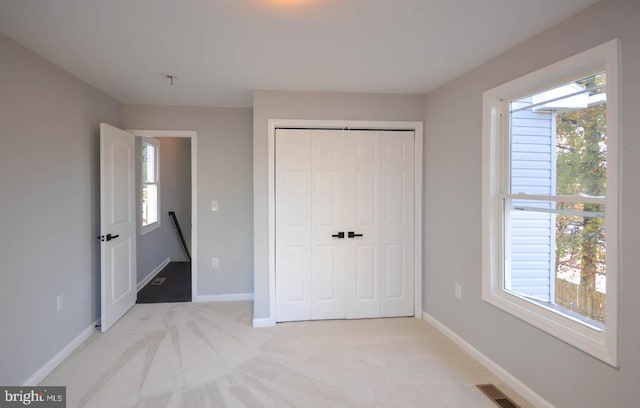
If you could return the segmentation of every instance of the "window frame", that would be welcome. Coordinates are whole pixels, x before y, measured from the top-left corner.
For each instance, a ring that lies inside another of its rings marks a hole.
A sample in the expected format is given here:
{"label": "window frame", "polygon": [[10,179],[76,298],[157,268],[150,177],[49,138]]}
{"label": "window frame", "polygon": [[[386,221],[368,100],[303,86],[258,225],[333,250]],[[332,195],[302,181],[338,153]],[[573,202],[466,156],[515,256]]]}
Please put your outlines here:
{"label": "window frame", "polygon": [[[483,92],[483,151],[482,220],[482,299],[508,313],[615,367],[618,367],[617,342],[619,256],[618,252],[619,238],[619,133],[619,40],[615,39]],[[506,222],[504,203],[505,194],[511,195],[505,188],[505,180],[510,168],[509,154],[504,151],[510,149],[509,110],[509,101],[583,77],[597,71],[605,71],[607,76],[607,186],[606,209],[607,251],[606,263],[607,267],[605,329],[601,330],[569,316],[534,303],[504,288]]]}
{"label": "window frame", "polygon": [[[160,167],[160,141],[157,139],[149,137],[141,137],[140,162],[140,205],[139,209],[140,213],[140,235],[144,235],[157,229],[161,226],[161,203],[160,196],[161,190]],[[143,192],[145,185],[156,185],[157,205],[157,221],[146,225],[143,224]],[[142,159],[145,143],[154,146],[154,162],[155,182],[146,182],[143,178],[143,169],[144,163]]]}

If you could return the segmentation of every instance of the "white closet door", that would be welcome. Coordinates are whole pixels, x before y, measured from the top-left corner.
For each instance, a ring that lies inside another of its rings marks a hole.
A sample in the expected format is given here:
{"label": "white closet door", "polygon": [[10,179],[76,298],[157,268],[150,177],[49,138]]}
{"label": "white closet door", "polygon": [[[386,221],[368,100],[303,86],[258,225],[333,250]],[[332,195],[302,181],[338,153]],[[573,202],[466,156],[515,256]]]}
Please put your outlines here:
{"label": "white closet door", "polygon": [[344,131],[328,130],[313,130],[312,135],[312,156],[311,160],[312,188],[311,200],[312,226],[312,296],[311,319],[333,319],[346,317],[346,239],[333,236],[345,231],[346,217],[346,184],[345,180],[346,164],[346,140]]}
{"label": "white closet door", "polygon": [[343,131],[317,130],[277,130],[276,137],[276,310],[277,321],[346,318],[345,273],[346,266],[345,239],[332,236],[344,231],[346,212],[345,190],[346,140]]}
{"label": "white closet door", "polygon": [[414,180],[414,132],[381,132],[381,139],[381,256],[381,317],[404,316],[414,315],[413,301],[414,297]]}
{"label": "white closet door", "polygon": [[310,130],[277,130],[276,138],[276,321],[321,319],[413,316],[414,184],[414,132]]}
{"label": "white closet door", "polygon": [[351,231],[362,236],[347,239],[347,311],[347,318],[368,318],[380,316],[380,202],[381,195],[380,184],[380,132],[360,131],[348,132],[347,151],[347,180],[348,184],[347,195],[347,232]]}
{"label": "white closet door", "polygon": [[276,315],[278,321],[311,320],[311,267],[312,263],[311,252],[311,153],[311,131],[291,130],[278,130],[276,136],[276,161],[275,184],[276,206]]}

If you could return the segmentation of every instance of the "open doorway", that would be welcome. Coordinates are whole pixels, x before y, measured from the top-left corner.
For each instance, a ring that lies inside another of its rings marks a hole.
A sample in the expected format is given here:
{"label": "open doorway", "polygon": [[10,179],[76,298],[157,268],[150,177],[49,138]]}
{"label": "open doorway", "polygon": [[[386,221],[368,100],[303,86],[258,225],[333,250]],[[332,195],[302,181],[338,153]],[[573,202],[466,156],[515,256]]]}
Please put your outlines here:
{"label": "open doorway", "polygon": [[191,259],[193,244],[192,218],[194,173],[192,175],[192,155],[194,138],[188,135],[192,132],[146,131],[131,131],[136,137],[136,152],[137,162],[136,179],[138,219],[137,266],[137,303],[191,302],[194,284]]}

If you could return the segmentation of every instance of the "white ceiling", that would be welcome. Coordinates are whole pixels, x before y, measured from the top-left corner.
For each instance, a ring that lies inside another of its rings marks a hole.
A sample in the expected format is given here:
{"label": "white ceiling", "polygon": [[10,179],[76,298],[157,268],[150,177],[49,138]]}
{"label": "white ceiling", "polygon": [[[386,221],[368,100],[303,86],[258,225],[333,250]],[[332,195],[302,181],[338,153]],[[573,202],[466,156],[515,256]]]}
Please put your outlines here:
{"label": "white ceiling", "polygon": [[[528,38],[593,4],[596,0],[222,0],[0,0],[0,31],[78,77],[124,103],[175,105],[227,106],[252,106],[252,92],[257,89],[399,93],[424,93],[464,73]],[[168,72],[178,75],[173,87],[160,74]]]}

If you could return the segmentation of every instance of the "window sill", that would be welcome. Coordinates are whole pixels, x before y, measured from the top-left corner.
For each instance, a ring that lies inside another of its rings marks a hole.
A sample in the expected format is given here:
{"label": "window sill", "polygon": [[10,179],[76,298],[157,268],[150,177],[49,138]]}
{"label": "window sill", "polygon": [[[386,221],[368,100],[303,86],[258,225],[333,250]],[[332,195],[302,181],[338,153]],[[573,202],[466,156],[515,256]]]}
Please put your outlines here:
{"label": "window sill", "polygon": [[147,226],[142,226],[141,230],[140,235],[145,235],[159,228],[160,227],[160,223],[159,221],[154,223],[146,225]]}
{"label": "window sill", "polygon": [[540,305],[527,299],[504,290],[496,290],[489,293],[483,293],[483,300],[529,324],[602,361],[614,367],[618,367],[615,345],[611,344],[611,338],[610,333],[578,319],[574,319],[558,310]]}

